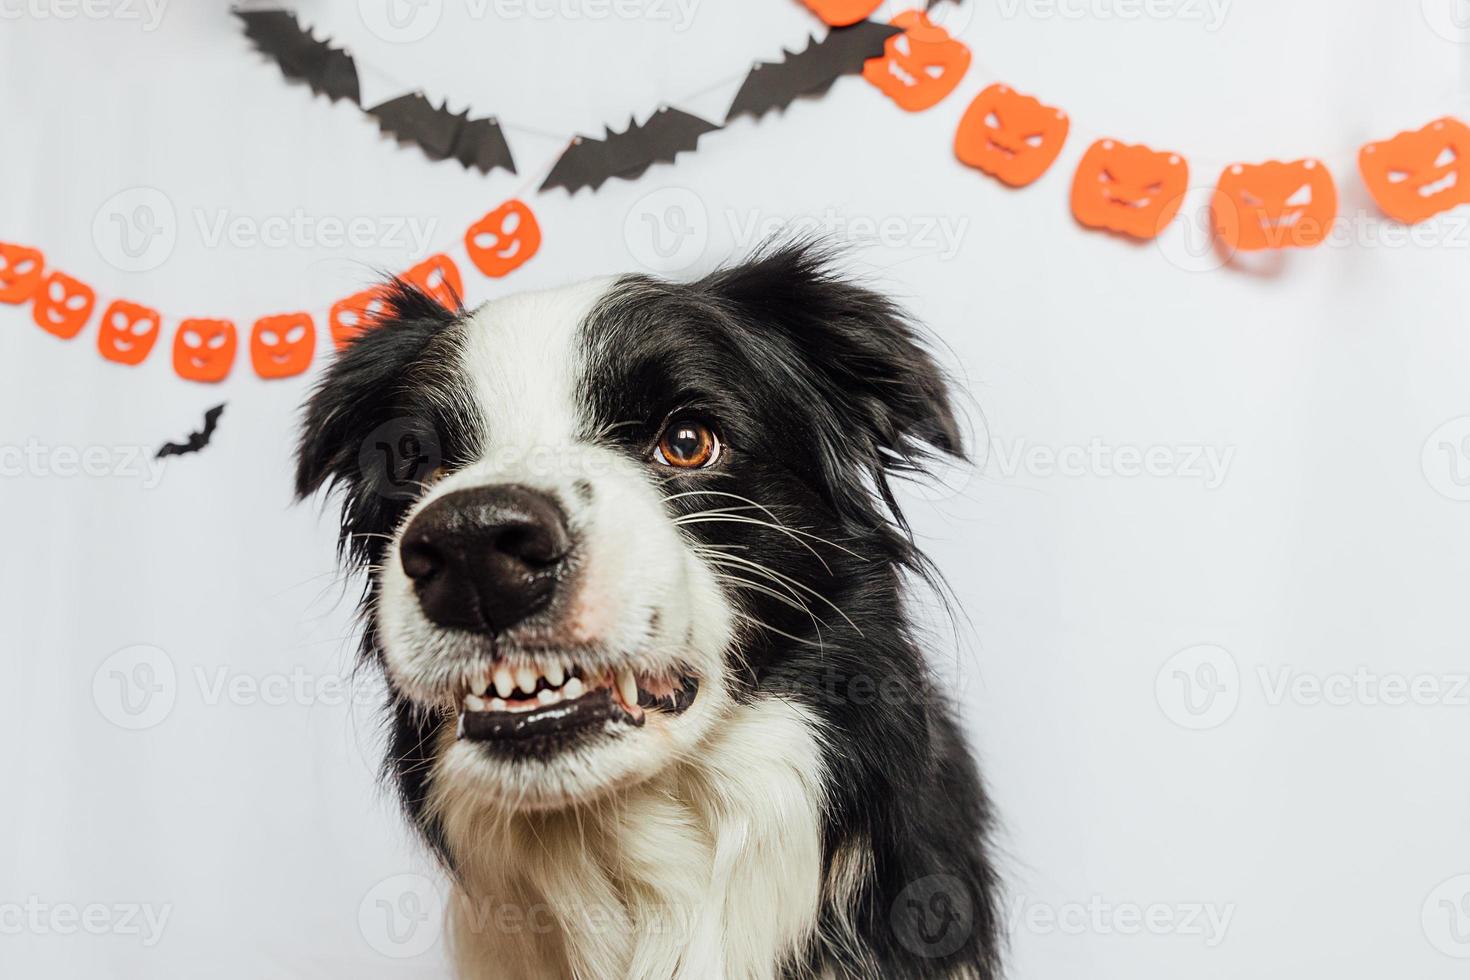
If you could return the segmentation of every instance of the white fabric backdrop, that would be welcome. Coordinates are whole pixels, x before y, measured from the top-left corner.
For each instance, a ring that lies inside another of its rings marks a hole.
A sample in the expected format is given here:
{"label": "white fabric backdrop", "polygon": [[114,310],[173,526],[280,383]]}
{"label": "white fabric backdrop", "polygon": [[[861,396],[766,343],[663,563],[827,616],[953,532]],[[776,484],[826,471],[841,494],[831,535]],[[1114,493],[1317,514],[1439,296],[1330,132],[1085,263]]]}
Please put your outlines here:
{"label": "white fabric backdrop", "polygon": [[[814,217],[844,238],[887,231],[855,249],[853,267],[904,299],[944,342],[970,393],[981,466],[947,475],[947,492],[912,495],[911,516],[970,617],[963,644],[939,642],[999,808],[1016,978],[1461,977],[1470,948],[1470,705],[1466,704],[1470,429],[1470,209],[1405,242],[1377,217],[1353,172],[1354,147],[1467,106],[1467,51],[1455,3],[1155,0],[1141,17],[1127,0],[974,0],[950,20],[977,54],[962,89],[932,112],[906,116],[860,79],[842,80],[827,98],[705,137],[700,152],[594,194],[529,196],[546,233],[540,256],[501,283],[465,270],[469,299],[656,264],[708,269],[779,224]],[[67,343],[36,329],[24,308],[0,307],[4,654],[0,656],[0,974],[7,976],[433,977],[444,970],[433,924],[389,933],[406,874],[433,875],[373,777],[379,751],[372,681],[350,684],[352,589],[332,577],[332,515],[290,503],[292,420],[308,379],[260,382],[242,348],[233,377],[215,389],[179,381],[169,370],[170,323],[148,364],[127,370],[97,356],[94,329]],[[425,253],[400,228],[421,228],[431,249],[454,243],[470,221],[539,177],[565,135],[671,100],[719,119],[749,61],[801,43],[814,21],[792,0],[635,3],[639,17],[596,19],[596,4],[447,4],[422,40],[384,40],[383,3],[304,5],[303,15],[385,72],[364,82],[372,99],[407,81],[506,118],[521,176],[469,174],[381,138],[355,108],[285,84],[214,4],[0,0],[0,239],[31,243],[103,293],[155,303],[169,315],[254,316],[330,304],[383,268],[402,269]],[[1147,141],[1187,153],[1201,189],[1230,161],[1322,154],[1340,179],[1348,232],[1319,251],[1223,270],[1178,228],[1158,246],[1133,246],[1076,228],[1065,207],[1070,170],[1093,136]],[[1075,131],[1058,165],[1032,189],[1013,193],[954,162],[948,144],[968,98],[995,79],[1069,109]],[[153,473],[132,457],[197,427],[204,407],[228,401],[214,446]],[[161,199],[162,243],[136,261],[121,253],[112,216]],[[693,228],[671,260],[658,258],[648,229]],[[331,223],[365,217],[367,241],[342,246]],[[104,475],[65,475],[88,448]],[[1149,472],[1131,474],[1129,453],[1155,449]],[[1420,704],[1403,704],[1397,684],[1417,683]],[[292,222],[287,242],[251,239]]]}

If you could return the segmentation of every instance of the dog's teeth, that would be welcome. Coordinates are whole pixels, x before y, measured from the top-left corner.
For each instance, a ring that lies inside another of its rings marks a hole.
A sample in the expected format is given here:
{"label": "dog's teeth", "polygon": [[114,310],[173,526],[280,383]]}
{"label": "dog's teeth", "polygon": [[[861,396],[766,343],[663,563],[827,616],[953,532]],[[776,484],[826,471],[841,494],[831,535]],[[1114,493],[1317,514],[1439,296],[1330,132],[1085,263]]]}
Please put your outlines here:
{"label": "dog's teeth", "polygon": [[537,697],[538,702],[543,705],[548,705],[561,700],[560,694],[552,689],[548,688],[540,691]]}
{"label": "dog's teeth", "polygon": [[486,702],[476,695],[467,695],[464,699],[464,704],[468,710],[477,712],[486,710]]}
{"label": "dog's teeth", "polygon": [[489,688],[490,679],[488,674],[482,672],[471,680],[471,691],[473,695],[482,697]]}
{"label": "dog's teeth", "polygon": [[564,683],[563,692],[566,699],[573,700],[580,697],[586,692],[583,683],[579,678],[574,677]]}
{"label": "dog's teeth", "polygon": [[495,697],[488,700],[488,707],[490,711],[502,712],[507,710],[507,705],[506,701],[499,697]]}
{"label": "dog's teeth", "polygon": [[502,666],[494,672],[494,684],[496,691],[501,698],[508,698],[516,688],[509,670]]}
{"label": "dog's teeth", "polygon": [[528,667],[519,667],[515,673],[515,678],[521,691],[527,694],[533,693],[536,687],[538,676],[534,670]]}
{"label": "dog's teeth", "polygon": [[617,675],[617,683],[620,696],[627,706],[636,706],[638,702],[637,684],[633,672],[625,669]]}
{"label": "dog's teeth", "polygon": [[545,669],[545,675],[548,684],[554,687],[561,687],[565,680],[565,676],[561,663],[554,662]]}

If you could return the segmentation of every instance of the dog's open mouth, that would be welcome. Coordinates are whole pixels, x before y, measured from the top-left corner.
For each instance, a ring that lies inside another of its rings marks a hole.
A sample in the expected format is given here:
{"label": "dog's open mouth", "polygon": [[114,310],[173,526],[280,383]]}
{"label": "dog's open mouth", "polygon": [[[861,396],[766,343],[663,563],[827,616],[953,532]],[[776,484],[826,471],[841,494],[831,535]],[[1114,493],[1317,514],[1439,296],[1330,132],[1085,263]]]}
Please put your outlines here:
{"label": "dog's open mouth", "polygon": [[472,677],[459,703],[459,738],[519,753],[546,753],[600,732],[606,733],[621,726],[641,727],[651,712],[677,715],[688,709],[698,694],[698,679],[691,675],[664,676],[638,673],[632,670],[585,669],[576,665],[499,664]]}

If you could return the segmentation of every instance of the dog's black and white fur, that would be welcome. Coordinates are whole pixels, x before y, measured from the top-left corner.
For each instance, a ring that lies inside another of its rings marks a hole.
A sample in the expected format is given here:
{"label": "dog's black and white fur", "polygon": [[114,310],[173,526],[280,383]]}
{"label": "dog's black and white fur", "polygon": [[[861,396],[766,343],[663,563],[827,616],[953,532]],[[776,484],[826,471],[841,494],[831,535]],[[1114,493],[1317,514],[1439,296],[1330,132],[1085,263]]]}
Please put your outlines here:
{"label": "dog's black and white fur", "polygon": [[[998,978],[997,880],[985,852],[988,805],[969,754],[904,616],[904,581],[928,572],[890,493],[890,476],[961,449],[943,377],[903,316],[887,300],[837,275],[818,248],[794,244],[686,285],[633,276],[497,300],[472,311],[449,311],[410,287],[394,284],[390,316],[348,346],[326,373],[307,406],[296,481],[303,496],[328,483],[343,491],[342,548],[367,577],[363,657],[387,672],[392,723],[388,768],[414,825],[442,858],[456,889],[450,913],[456,963],[463,978],[689,978]],[[434,503],[500,485],[524,488],[555,504],[569,544],[543,607],[505,629],[471,609],[464,625],[444,626],[425,614],[425,575],[405,550],[405,534]],[[531,693],[578,719],[571,693],[593,705],[573,728],[519,741],[514,710],[539,710]],[[671,466],[660,437],[679,425],[715,439],[714,457],[698,467]]]}

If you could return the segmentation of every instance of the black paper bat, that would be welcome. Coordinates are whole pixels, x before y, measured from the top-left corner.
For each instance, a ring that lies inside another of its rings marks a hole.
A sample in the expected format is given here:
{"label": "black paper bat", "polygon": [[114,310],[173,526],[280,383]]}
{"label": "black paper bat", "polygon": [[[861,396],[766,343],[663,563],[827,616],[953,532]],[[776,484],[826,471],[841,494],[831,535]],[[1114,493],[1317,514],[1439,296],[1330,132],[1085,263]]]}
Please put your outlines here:
{"label": "black paper bat", "polygon": [[384,132],[419,145],[432,160],[457,159],[466,169],[473,167],[486,174],[496,167],[503,167],[513,174],[516,170],[510,150],[498,122],[490,118],[468,119],[468,110],[457,114],[449,112],[446,106],[435,107],[422,93],[413,93],[396,98],[365,111],[376,118]]}
{"label": "black paper bat", "polygon": [[756,63],[744,81],[727,114],[726,123],[743,114],[759,117],[772,109],[784,108],[800,96],[823,94],[843,75],[861,73],[866,60],[883,55],[886,39],[903,32],[901,28],[866,20],[846,27],[835,28],[820,42],[813,40],[800,52],[783,51],[784,61]]}
{"label": "black paper bat", "polygon": [[603,139],[579,137],[562,154],[541,186],[541,191],[560,186],[572,193],[583,187],[599,188],[609,178],[635,179],[655,162],[672,162],[679,152],[695,150],[700,136],[723,127],[678,109],[665,107],[660,109],[642,126],[631,120],[628,129],[618,134],[607,128]]}
{"label": "black paper bat", "polygon": [[209,444],[217,426],[218,420],[225,407],[223,403],[205,411],[203,431],[192,432],[188,435],[185,443],[165,443],[157,452],[155,458],[196,453]]}
{"label": "black paper bat", "polygon": [[315,93],[328,95],[331,99],[346,98],[355,103],[360,103],[358,75],[352,57],[344,51],[315,40],[310,32],[301,28],[292,13],[282,10],[249,11],[237,9],[233,12],[244,22],[246,34],[259,50],[274,60],[288,77],[306,81]]}

